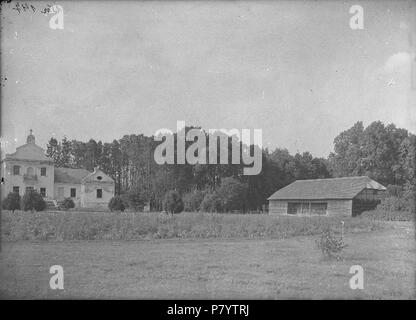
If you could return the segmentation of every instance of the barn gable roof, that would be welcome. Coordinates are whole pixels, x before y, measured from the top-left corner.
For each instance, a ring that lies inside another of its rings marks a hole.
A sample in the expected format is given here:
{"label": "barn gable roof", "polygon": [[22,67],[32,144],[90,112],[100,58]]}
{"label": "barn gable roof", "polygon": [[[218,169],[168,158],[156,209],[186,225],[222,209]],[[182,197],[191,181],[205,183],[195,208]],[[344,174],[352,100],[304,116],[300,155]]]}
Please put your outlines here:
{"label": "barn gable roof", "polygon": [[88,175],[82,178],[82,183],[86,183],[90,182],[95,183],[114,183],[114,180],[98,167],[95,167],[93,172],[89,172]]}
{"label": "barn gable roof", "polygon": [[91,173],[89,171],[85,169],[75,169],[69,168],[55,167],[54,172],[54,177],[55,183],[66,183],[81,184],[82,179]]}
{"label": "barn gable roof", "polygon": [[297,180],[291,184],[277,191],[267,199],[270,200],[308,200],[331,199],[352,199],[365,188],[380,190],[387,190],[384,186],[366,176],[360,176],[358,177],[350,177],[323,179]]}

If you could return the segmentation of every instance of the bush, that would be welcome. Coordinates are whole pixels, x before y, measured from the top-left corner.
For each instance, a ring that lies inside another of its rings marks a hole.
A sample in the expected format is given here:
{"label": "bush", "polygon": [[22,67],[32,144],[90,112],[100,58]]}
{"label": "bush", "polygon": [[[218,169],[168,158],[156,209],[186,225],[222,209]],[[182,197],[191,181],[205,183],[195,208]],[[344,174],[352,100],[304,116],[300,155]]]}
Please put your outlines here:
{"label": "bush", "polygon": [[373,220],[394,221],[413,221],[416,219],[415,217],[416,213],[415,213],[411,211],[402,211],[384,210],[377,208],[379,209],[363,212],[362,215],[365,219],[366,218]]}
{"label": "bush", "polygon": [[143,211],[145,205],[147,201],[147,197],[144,191],[136,187],[133,187],[125,193],[121,195],[120,196],[123,202],[124,206],[129,208],[135,211]]}
{"label": "bush", "polygon": [[205,195],[205,191],[196,190],[189,193],[185,194],[183,198],[184,206],[184,211],[189,212],[195,212],[200,210],[201,208],[201,204],[203,200]]}
{"label": "bush", "polygon": [[380,204],[376,208],[382,211],[408,211],[409,209],[409,201],[403,198],[401,198],[393,196],[389,196],[382,199]]}
{"label": "bush", "polygon": [[222,178],[221,185],[218,190],[218,193],[222,199],[223,208],[226,212],[230,211],[239,210],[246,211],[247,193],[248,187],[246,183],[240,182],[238,179],[230,177]]}
{"label": "bush", "polygon": [[389,185],[387,188],[386,194],[381,201],[381,203],[376,207],[380,211],[411,211],[413,207],[415,199],[414,194],[412,190],[409,186],[405,186],[405,187],[393,185]]}
{"label": "bush", "polygon": [[61,204],[60,203],[60,207],[66,210],[70,209],[75,207],[75,205],[74,201],[70,198],[65,198]]}
{"label": "bush", "polygon": [[165,196],[164,200],[163,205],[164,210],[168,213],[174,214],[182,212],[184,208],[184,204],[182,199],[178,192],[174,191],[168,191]]}
{"label": "bush", "polygon": [[391,185],[391,184],[386,187],[386,196],[389,197],[393,196],[394,197],[401,197],[403,194],[403,187],[400,185]]}
{"label": "bush", "polygon": [[16,192],[10,192],[7,196],[3,201],[2,204],[2,208],[5,210],[10,210],[13,212],[16,210],[20,210],[20,205],[21,199],[20,195]]}
{"label": "bush", "polygon": [[213,191],[206,194],[201,204],[201,210],[207,212],[222,212],[223,210],[223,204],[222,199],[218,193],[219,192]]}
{"label": "bush", "polygon": [[342,238],[337,238],[332,234],[331,229],[327,228],[322,231],[321,234],[320,238],[316,241],[317,247],[321,250],[324,257],[329,258],[337,257],[338,258],[337,254],[339,254],[346,246]]}
{"label": "bush", "polygon": [[29,190],[29,191],[25,193],[22,199],[23,209],[24,211],[28,211],[28,210],[32,211],[34,210],[39,211],[43,211],[46,207],[46,203],[43,198],[37,191],[33,190]]}
{"label": "bush", "polygon": [[125,210],[125,206],[121,197],[119,196],[115,196],[113,197],[112,197],[108,205],[108,207],[110,210],[111,211],[123,211]]}
{"label": "bush", "polygon": [[125,209],[129,208],[129,197],[128,193],[122,193],[117,197],[120,197],[121,201],[122,201],[124,206],[125,206]]}

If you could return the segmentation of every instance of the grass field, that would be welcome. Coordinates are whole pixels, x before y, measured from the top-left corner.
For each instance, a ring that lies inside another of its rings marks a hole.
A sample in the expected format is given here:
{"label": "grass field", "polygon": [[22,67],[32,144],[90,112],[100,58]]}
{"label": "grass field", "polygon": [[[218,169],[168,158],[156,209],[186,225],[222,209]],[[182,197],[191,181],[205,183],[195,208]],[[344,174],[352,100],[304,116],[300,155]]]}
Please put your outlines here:
{"label": "grass field", "polygon": [[[70,241],[3,241],[0,256],[0,293],[3,298],[30,298],[53,299],[69,298],[210,299],[244,298],[251,299],[328,299],[415,299],[415,277],[416,253],[414,227],[413,222],[388,222],[390,227],[370,232],[348,232],[344,239],[348,246],[342,254],[340,260],[324,260],[314,244],[315,235],[303,235],[280,239],[158,239],[127,241],[116,240]],[[49,267],[56,264],[64,267],[64,290],[49,290]],[[364,267],[364,290],[351,290],[349,286],[349,268],[356,263]]]}

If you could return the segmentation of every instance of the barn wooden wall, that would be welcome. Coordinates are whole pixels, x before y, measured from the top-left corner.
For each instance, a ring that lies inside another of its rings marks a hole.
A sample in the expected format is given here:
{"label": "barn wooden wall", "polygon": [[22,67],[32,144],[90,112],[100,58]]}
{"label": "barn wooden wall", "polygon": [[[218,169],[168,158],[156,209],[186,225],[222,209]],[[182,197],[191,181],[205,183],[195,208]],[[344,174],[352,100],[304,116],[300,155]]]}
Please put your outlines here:
{"label": "barn wooden wall", "polygon": [[351,216],[352,214],[352,200],[328,200],[328,206],[327,211],[328,209],[328,215],[334,216],[335,215],[342,215]]}
{"label": "barn wooden wall", "polygon": [[[352,200],[320,200],[316,202],[327,202],[328,206],[327,209],[328,215],[334,216],[335,215],[341,215],[352,216]],[[287,213],[288,202],[283,200],[269,200],[269,214],[286,215]]]}
{"label": "barn wooden wall", "polygon": [[287,201],[271,200],[269,202],[269,214],[274,214],[283,215],[287,214]]}

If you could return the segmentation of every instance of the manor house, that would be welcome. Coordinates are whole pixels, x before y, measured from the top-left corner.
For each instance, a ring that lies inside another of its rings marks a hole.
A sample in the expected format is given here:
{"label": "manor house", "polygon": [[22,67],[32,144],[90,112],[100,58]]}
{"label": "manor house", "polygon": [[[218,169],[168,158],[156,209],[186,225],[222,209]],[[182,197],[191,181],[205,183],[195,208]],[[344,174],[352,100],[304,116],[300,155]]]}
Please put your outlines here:
{"label": "manor house", "polygon": [[55,167],[53,160],[45,155],[45,151],[39,146],[35,144],[35,137],[30,129],[26,144],[18,147],[14,153],[5,155],[1,162],[1,175],[2,179],[1,192],[1,198],[4,199],[9,192],[17,192],[22,196],[28,190],[33,189],[37,191],[44,197],[47,202],[56,204],[66,198],[72,198],[76,207],[80,208],[87,207],[91,208],[102,207],[107,207],[109,200],[114,196],[115,184],[113,179],[107,175],[97,166],[92,173],[85,169],[79,169]]}

